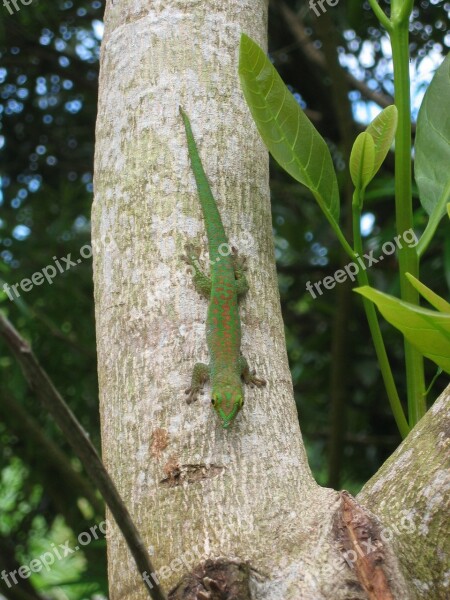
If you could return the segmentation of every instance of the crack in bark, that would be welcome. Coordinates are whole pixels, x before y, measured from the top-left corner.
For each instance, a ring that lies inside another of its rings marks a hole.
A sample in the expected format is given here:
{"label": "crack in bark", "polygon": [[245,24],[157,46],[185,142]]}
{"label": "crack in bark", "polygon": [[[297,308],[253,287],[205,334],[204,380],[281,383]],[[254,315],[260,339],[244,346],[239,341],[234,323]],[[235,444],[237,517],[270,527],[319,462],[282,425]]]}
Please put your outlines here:
{"label": "crack in bark", "polygon": [[188,575],[184,576],[177,586],[170,591],[168,600],[251,600],[251,596],[249,586],[249,568],[247,564],[239,562],[222,559],[216,560],[207,560],[199,565]]}
{"label": "crack in bark", "polygon": [[212,464],[187,464],[179,465],[175,457],[170,457],[164,468],[166,476],[159,482],[161,486],[168,487],[174,487],[181,486],[185,484],[191,484],[206,479],[210,479],[219,475],[225,468],[224,466]]}
{"label": "crack in bark", "polygon": [[334,526],[336,536],[344,555],[344,559],[354,572],[361,587],[367,594],[369,600],[394,600],[394,596],[389,582],[383,567],[385,563],[385,555],[379,533],[379,528],[372,518],[355,500],[348,492],[342,491],[341,495],[341,509],[336,513]]}

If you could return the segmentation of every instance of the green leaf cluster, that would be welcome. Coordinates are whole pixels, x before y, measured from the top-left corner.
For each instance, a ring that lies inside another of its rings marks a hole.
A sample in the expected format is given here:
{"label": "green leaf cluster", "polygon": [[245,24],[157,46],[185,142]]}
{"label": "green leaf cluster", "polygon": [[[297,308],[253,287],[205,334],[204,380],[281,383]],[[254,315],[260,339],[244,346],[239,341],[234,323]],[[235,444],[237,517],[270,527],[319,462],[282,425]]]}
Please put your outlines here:
{"label": "green leaf cluster", "polygon": [[[397,106],[387,106],[355,140],[349,162],[350,175],[355,189],[353,200],[353,248],[339,226],[340,203],[336,174],[327,144],[306,116],[261,48],[245,34],[241,36],[239,73],[244,96],[262,139],[278,164],[295,179],[309,189],[331,225],[347,254],[353,258],[363,251],[360,229],[360,222],[365,190],[379,170],[395,138],[399,118]],[[448,305],[411,275],[409,283],[441,311],[436,313],[372,289],[369,285],[366,272],[359,272],[358,279],[361,287],[358,291],[368,301],[364,305],[392,409],[400,430],[404,436],[409,430],[398,395],[375,311],[371,302],[375,304],[386,319],[403,333],[405,340],[447,372],[450,367],[450,334]],[[415,174],[421,203],[430,216],[426,229],[416,249],[418,257],[424,251],[444,213],[450,197],[450,181],[448,170],[450,163],[450,120],[448,105],[442,98],[450,98],[450,58],[447,57],[437,72],[427,91],[419,114],[417,126]],[[404,7],[398,14],[391,15],[392,21],[383,16],[391,34],[395,37],[400,21],[406,21],[407,12]],[[407,275],[403,265],[400,271],[401,278]],[[403,144],[405,136],[403,128],[400,138]]]}

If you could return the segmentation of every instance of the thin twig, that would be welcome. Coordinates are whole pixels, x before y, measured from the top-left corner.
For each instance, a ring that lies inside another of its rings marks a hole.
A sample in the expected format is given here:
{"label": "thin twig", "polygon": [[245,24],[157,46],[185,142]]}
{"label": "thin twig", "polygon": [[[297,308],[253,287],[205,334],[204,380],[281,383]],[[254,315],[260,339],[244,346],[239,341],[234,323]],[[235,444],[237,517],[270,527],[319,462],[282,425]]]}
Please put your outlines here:
{"label": "thin twig", "polygon": [[[53,417],[82,463],[86,471],[102,495],[124,537],[137,565],[140,574],[155,572],[143,541],[114,483],[105,468],[96,450],[78,421],[57,390],[46,373],[39,364],[29,345],[20,335],[6,318],[0,314],[0,332],[11,352],[15,355],[30,386],[45,408]],[[167,600],[160,587],[156,582],[153,588],[145,586],[152,600]]]}
{"label": "thin twig", "polygon": [[[313,43],[300,17],[282,0],[272,0],[279,9],[282,16],[306,57],[313,63],[326,71],[327,65],[325,57],[320,50],[314,47]],[[360,92],[366,98],[374,102],[381,107],[384,108],[394,103],[393,98],[383,93],[370,89],[365,82],[359,80],[341,66],[342,72],[351,86]]]}
{"label": "thin twig", "polygon": [[57,477],[72,489],[76,488],[78,494],[86,499],[91,505],[99,516],[104,514],[104,504],[96,494],[86,477],[81,473],[75,471],[65,454],[59,449],[57,445],[48,438],[38,423],[14,397],[10,394],[8,390],[0,386],[0,418],[6,422],[7,426],[21,438],[31,442],[36,449],[34,453],[41,457],[45,456],[46,464],[51,467],[52,471],[57,473]]}

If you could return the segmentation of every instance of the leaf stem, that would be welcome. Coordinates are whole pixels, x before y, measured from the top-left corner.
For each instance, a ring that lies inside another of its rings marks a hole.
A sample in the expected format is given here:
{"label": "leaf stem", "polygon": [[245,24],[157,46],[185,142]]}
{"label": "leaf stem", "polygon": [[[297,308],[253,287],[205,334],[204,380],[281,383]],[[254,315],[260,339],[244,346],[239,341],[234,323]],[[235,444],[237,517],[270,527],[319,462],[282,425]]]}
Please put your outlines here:
{"label": "leaf stem", "polygon": [[380,22],[386,29],[389,33],[392,29],[392,24],[390,20],[387,16],[383,11],[376,0],[369,0],[369,3],[374,13]]}
{"label": "leaf stem", "polygon": [[338,225],[334,219],[328,217],[328,213],[324,212],[324,213],[328,220],[344,250],[347,254],[352,260],[356,260],[355,254],[352,248],[345,237],[343,232]]}
{"label": "leaf stem", "polygon": [[449,179],[436,206],[435,206],[424,231],[416,248],[419,259],[424,254],[443,216],[443,212],[445,209],[446,205],[450,198],[450,179]]}
{"label": "leaf stem", "polygon": [[439,367],[436,372],[431,381],[426,391],[425,390],[425,394],[427,397],[437,379],[442,374],[443,370],[443,369]]}
{"label": "leaf stem", "polygon": [[[372,338],[381,372],[391,408],[398,428],[403,438],[407,436],[410,430],[398,393],[379,324],[378,317],[374,304],[363,297],[363,303]],[[364,192],[355,189],[352,205],[354,252],[361,256],[363,252],[363,247],[360,229],[361,211],[360,207],[362,206]],[[368,273],[364,270],[360,270],[357,276],[359,286],[369,285]]]}

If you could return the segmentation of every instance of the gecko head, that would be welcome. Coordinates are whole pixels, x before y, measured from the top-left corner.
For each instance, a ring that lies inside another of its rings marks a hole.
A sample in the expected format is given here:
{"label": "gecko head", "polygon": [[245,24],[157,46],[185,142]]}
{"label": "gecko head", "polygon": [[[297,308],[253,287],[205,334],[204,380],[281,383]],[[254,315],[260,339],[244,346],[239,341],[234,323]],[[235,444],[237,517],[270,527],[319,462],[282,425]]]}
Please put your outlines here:
{"label": "gecko head", "polygon": [[242,386],[238,385],[239,386],[225,386],[219,390],[213,390],[212,395],[211,402],[222,423],[222,427],[225,429],[229,428],[229,427],[243,406],[244,402]]}

